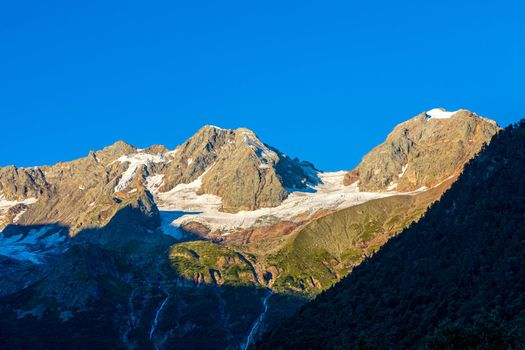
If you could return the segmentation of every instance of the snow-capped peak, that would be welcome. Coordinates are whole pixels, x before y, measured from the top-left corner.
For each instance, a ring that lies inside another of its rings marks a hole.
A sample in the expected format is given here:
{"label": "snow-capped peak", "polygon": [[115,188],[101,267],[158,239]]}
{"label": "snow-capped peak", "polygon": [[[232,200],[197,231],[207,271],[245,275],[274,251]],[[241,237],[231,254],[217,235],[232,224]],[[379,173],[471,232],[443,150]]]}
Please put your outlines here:
{"label": "snow-capped peak", "polygon": [[447,119],[451,118],[454,114],[458,112],[459,111],[454,111],[450,112],[445,110],[446,109],[439,108],[435,108],[426,112],[426,115],[427,119]]}

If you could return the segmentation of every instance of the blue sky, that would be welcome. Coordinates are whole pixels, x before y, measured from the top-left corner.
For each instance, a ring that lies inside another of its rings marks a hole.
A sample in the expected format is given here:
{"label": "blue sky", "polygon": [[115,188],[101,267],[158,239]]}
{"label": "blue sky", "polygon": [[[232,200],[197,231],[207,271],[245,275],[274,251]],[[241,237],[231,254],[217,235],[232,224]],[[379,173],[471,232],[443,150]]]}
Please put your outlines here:
{"label": "blue sky", "polygon": [[311,161],[323,170],[349,169],[356,165],[367,151],[382,141],[396,124],[428,109],[441,106],[451,110],[466,108],[493,119],[504,126],[525,116],[524,84],[525,78],[525,4],[521,1],[236,1],[85,1],[2,1],[0,14],[0,165],[32,166],[77,158],[121,139],[140,147],[159,142],[173,149],[206,123],[228,128],[245,127],[253,129],[264,141],[290,155]]}

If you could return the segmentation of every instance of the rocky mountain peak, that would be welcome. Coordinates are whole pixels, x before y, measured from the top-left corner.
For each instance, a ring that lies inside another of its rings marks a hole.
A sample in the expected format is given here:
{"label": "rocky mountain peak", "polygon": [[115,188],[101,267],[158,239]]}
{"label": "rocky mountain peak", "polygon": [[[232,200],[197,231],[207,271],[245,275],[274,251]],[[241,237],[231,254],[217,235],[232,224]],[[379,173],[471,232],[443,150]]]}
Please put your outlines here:
{"label": "rocky mountain peak", "polygon": [[465,163],[481,150],[483,144],[487,143],[500,128],[494,121],[481,117],[474,113],[463,109],[453,112],[448,112],[443,109],[432,109],[396,126],[388,136],[385,142],[375,148],[365,156],[360,164],[345,177],[345,184],[349,184],[359,181],[359,188],[364,191],[384,191],[395,190],[403,192],[413,191],[423,187],[429,188],[435,186],[449,177],[460,173]]}
{"label": "rocky mountain peak", "polygon": [[95,152],[95,155],[98,160],[104,163],[113,161],[115,159],[121,156],[137,152],[137,148],[123,141],[116,141],[115,143],[100,150]]}
{"label": "rocky mountain peak", "polygon": [[157,155],[163,154],[169,152],[168,148],[163,145],[159,144],[155,144],[148,147],[143,150],[144,152],[145,153]]}
{"label": "rocky mountain peak", "polygon": [[220,196],[222,201],[222,211],[235,212],[242,210],[251,210],[279,205],[288,195],[287,188],[304,188],[315,179],[315,170],[311,165],[295,160],[288,159],[284,154],[262,142],[253,131],[246,128],[230,129],[224,129],[213,126],[205,126],[189,139],[175,150],[174,157],[163,172],[164,176],[159,192],[165,192],[169,191],[179,184],[186,184],[197,180],[202,176],[202,184],[198,194],[210,194]]}

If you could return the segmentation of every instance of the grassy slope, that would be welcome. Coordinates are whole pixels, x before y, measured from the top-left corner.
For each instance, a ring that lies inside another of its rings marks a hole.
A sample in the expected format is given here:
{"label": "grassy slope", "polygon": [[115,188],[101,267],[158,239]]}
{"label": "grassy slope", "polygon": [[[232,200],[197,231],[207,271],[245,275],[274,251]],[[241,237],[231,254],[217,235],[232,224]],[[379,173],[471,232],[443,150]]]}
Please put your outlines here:
{"label": "grassy slope", "polygon": [[253,257],[236,251],[228,247],[223,246],[207,241],[192,241],[173,245],[170,250],[169,257],[171,265],[177,274],[187,279],[196,281],[201,279],[201,282],[234,285],[250,285],[257,284],[257,278],[252,267],[252,262],[250,261]]}
{"label": "grassy slope", "polygon": [[366,257],[371,255],[389,239],[420,218],[431,203],[438,199],[444,191],[448,189],[453,180],[452,179],[431,190],[414,196],[402,195],[374,200],[317,219],[298,232],[278,253],[268,257],[268,264],[273,265],[283,270],[275,281],[274,288],[281,291],[290,290],[301,293],[316,294],[332,285],[346,275]]}

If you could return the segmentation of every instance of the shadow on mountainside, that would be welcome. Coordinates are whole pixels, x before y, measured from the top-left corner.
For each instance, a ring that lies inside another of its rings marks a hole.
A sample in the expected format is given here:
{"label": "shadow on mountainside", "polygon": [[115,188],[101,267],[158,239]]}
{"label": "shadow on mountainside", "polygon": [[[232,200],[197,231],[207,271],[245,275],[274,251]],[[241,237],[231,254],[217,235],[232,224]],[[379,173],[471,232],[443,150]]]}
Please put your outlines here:
{"label": "shadow on mountainside", "polygon": [[195,240],[199,239],[199,235],[186,231],[179,227],[172,225],[174,221],[186,215],[195,215],[203,213],[201,212],[196,212],[174,211],[168,211],[164,210],[159,212],[161,219],[161,229],[164,233],[173,237],[180,241]]}
{"label": "shadow on mountainside", "polygon": [[[28,265],[28,261],[13,260],[8,268],[3,263],[1,270],[17,276],[20,283],[0,297],[0,342],[2,349],[123,348],[159,349],[179,347],[187,349],[241,349],[250,334],[255,341],[260,334],[299,308],[307,301],[301,296],[274,294],[268,298],[266,312],[265,300],[268,296],[268,289],[249,276],[253,273],[242,259],[231,258],[233,253],[195,236],[186,236],[183,242],[160,232],[160,212],[146,213],[138,207],[126,206],[118,211],[105,227],[84,229],[73,237],[68,236],[68,227],[53,224],[32,226],[11,225],[4,230],[4,238],[17,237],[22,240],[30,237],[35,246],[51,249],[46,239],[60,233],[60,250],[44,250],[41,262]],[[28,277],[27,266],[34,266],[34,272]],[[256,330],[252,328],[261,320]]]}

